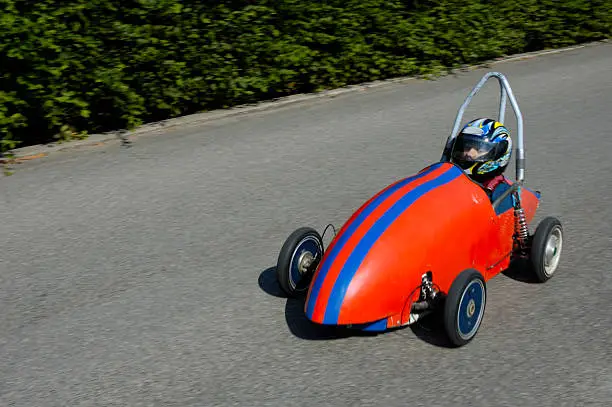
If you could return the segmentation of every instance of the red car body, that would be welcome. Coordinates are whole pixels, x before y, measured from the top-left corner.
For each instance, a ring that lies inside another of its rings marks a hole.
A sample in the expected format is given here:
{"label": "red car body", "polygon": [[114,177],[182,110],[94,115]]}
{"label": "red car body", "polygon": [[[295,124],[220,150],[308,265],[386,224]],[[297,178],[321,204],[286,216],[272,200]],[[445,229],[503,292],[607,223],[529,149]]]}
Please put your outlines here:
{"label": "red car body", "polygon": [[[514,246],[515,220],[511,194],[504,198],[496,209],[482,187],[470,179],[460,168],[449,162],[438,162],[422,170],[416,175],[396,182],[379,192],[359,208],[341,228],[330,244],[317,267],[309,287],[305,305],[305,313],[308,319],[318,324],[351,326],[366,330],[380,331],[410,324],[415,317],[410,311],[413,302],[417,301],[423,273],[431,272],[433,281],[441,292],[448,292],[452,283],[459,273],[470,268],[478,270],[487,281],[508,267]],[[520,187],[521,202],[528,223],[532,221],[539,203],[539,193]]]}

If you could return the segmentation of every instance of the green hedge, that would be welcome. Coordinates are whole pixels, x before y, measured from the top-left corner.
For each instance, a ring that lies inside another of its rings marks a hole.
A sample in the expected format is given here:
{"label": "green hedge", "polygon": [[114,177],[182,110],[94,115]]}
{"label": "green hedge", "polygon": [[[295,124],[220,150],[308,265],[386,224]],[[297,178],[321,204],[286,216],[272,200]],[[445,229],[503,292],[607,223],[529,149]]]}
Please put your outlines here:
{"label": "green hedge", "polygon": [[330,0],[325,2],[302,0],[249,1],[109,0],[0,0],[0,54],[2,74],[0,78],[0,144],[2,151],[14,147],[17,140],[23,145],[52,141],[59,134],[109,131],[195,112],[389,77],[427,73],[513,53],[563,46],[610,37],[612,30],[612,0],[489,0]]}

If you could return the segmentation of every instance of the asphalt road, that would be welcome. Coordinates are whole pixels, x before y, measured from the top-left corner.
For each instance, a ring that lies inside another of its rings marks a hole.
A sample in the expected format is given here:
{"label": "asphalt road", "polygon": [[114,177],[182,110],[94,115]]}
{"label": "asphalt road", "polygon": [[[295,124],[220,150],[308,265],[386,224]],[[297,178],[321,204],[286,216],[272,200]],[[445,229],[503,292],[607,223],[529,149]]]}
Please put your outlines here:
{"label": "asphalt road", "polygon": [[[339,227],[362,202],[386,185],[438,159],[458,108],[471,88],[489,68],[431,81],[413,81],[200,126],[137,139],[131,149],[112,145],[59,154],[20,166],[12,177],[0,178],[0,406],[224,406],[373,405],[404,406],[612,406],[612,206],[612,133],[610,127],[612,99],[612,45],[607,44],[493,66],[508,76],[524,114],[528,184],[544,192],[539,218],[556,214],[566,227],[562,261],[556,276],[545,285],[533,284],[519,274],[500,275],[489,283],[489,300],[483,324],[474,342],[461,349],[449,349],[435,323],[376,336],[344,336],[332,331],[315,329],[304,321],[300,301],[281,298],[271,270],[284,240],[298,226],[311,225],[321,230],[329,222]],[[466,112],[466,119],[496,112],[498,89],[491,81]],[[514,116],[508,110],[507,123],[515,130]]]}

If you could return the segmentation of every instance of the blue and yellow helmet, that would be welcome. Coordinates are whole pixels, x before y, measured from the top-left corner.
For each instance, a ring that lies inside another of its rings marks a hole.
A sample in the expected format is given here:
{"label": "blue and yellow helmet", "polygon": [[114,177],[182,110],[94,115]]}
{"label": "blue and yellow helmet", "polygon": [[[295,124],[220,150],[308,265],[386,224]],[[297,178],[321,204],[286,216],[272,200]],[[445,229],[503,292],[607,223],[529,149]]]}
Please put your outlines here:
{"label": "blue and yellow helmet", "polygon": [[501,123],[489,118],[479,118],[466,124],[454,141],[450,156],[451,161],[459,166],[469,175],[475,178],[494,176],[503,173],[509,162],[512,151],[512,141],[508,129]]}

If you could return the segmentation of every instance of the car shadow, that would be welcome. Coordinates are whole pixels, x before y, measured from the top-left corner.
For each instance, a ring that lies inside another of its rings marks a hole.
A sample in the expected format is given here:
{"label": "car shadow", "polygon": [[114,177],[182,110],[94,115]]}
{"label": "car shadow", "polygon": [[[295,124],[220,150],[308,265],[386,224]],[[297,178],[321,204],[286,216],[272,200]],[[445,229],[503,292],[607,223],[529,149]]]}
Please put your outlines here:
{"label": "car shadow", "polygon": [[276,267],[270,267],[262,272],[259,277],[258,282],[261,289],[268,294],[280,298],[286,298],[285,311],[285,317],[287,325],[293,335],[301,339],[308,340],[325,340],[344,339],[357,336],[375,336],[376,333],[363,332],[340,327],[318,325],[313,323],[306,318],[304,310],[305,302],[306,297],[290,298],[282,291],[276,277]]}
{"label": "car shadow", "polygon": [[258,282],[259,286],[263,291],[272,296],[282,298],[287,298],[286,294],[282,290],[280,286],[276,277],[276,266],[264,270],[259,276]]}
{"label": "car shadow", "polygon": [[427,343],[434,346],[444,348],[453,348],[455,347],[448,338],[445,332],[443,323],[442,312],[436,312],[425,316],[425,317],[410,325],[409,327],[415,336]]}
{"label": "car shadow", "polygon": [[530,268],[529,261],[526,259],[520,258],[516,258],[511,260],[509,267],[501,273],[505,276],[519,282],[530,284],[537,284],[538,281],[533,273]]}
{"label": "car shadow", "polygon": [[[303,340],[332,340],[345,339],[353,337],[373,337],[385,333],[367,332],[342,327],[324,326],[313,323],[307,319],[304,310],[306,296],[289,299],[280,287],[276,278],[276,267],[270,267],[261,272],[258,279],[259,287],[269,295],[280,298],[286,298],[285,309],[285,317],[288,328],[293,335]],[[415,337],[435,346],[448,348],[453,347],[444,332],[440,317],[436,314],[432,314],[409,326]],[[410,332],[403,327],[387,331],[388,333]]]}

